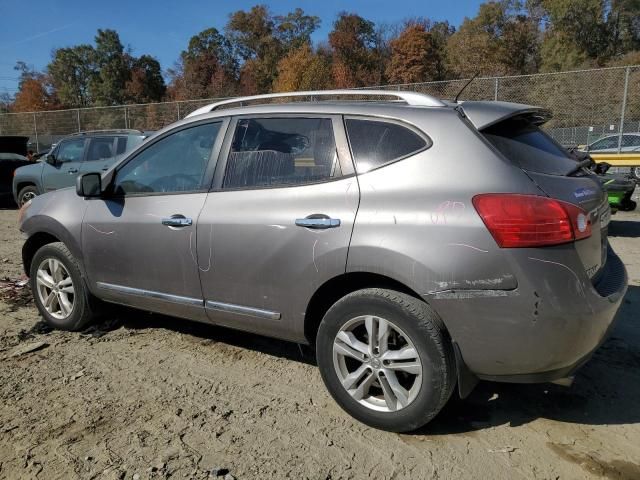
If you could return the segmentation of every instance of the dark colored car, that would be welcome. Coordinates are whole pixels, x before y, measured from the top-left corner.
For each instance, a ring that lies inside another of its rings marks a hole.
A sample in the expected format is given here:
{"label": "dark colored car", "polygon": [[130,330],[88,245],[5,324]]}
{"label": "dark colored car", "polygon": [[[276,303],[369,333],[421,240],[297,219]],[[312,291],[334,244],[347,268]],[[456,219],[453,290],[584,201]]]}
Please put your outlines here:
{"label": "dark colored car", "polygon": [[27,145],[28,137],[22,136],[0,136],[0,204],[5,205],[12,203],[12,183],[15,172],[18,168],[31,164],[25,156],[27,153]]}

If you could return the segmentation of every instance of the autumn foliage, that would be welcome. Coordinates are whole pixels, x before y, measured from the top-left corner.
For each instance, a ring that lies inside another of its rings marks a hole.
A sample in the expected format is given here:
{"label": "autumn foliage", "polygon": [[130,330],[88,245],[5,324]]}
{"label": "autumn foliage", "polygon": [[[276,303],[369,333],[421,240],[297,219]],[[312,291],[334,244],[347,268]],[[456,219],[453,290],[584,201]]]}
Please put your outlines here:
{"label": "autumn foliage", "polygon": [[174,65],[163,72],[157,60],[147,54],[135,58],[113,30],[98,30],[94,45],[79,45],[55,50],[45,72],[33,72],[22,61],[16,66],[21,72],[19,90],[10,106],[12,111],[33,111],[46,109],[209,98],[308,89],[345,88],[463,78],[479,73],[483,75],[513,75],[609,65],[623,65],[636,60],[640,54],[640,3],[636,0],[497,0],[481,3],[476,16],[464,19],[457,29],[445,21],[435,22],[425,17],[415,17],[394,25],[377,25],[357,13],[339,12],[325,41],[311,38],[320,25],[320,19],[297,8],[283,15],[275,15],[265,4],[232,13],[223,29],[207,28],[191,38]]}

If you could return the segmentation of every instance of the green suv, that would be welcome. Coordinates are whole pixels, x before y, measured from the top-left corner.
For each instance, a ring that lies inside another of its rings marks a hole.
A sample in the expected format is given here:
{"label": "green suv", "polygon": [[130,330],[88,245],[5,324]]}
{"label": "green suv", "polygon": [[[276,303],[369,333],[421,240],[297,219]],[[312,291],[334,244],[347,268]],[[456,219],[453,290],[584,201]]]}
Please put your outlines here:
{"label": "green suv", "polygon": [[105,171],[116,161],[116,157],[141,144],[150,134],[137,130],[105,130],[82,132],[63,138],[43,160],[31,165],[18,168],[15,172],[13,180],[13,195],[15,200],[20,206],[36,196],[52,190],[74,186],[76,177],[84,173]]}

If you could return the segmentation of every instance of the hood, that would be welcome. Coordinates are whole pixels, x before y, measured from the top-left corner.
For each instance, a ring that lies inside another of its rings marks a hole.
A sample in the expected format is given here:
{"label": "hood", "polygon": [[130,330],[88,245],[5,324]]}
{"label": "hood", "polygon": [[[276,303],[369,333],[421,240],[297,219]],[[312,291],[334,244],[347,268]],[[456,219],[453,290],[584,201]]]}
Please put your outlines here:
{"label": "hood", "polygon": [[45,163],[39,162],[34,162],[20,167],[17,169],[15,175],[26,176],[24,175],[39,177],[41,173]]}
{"label": "hood", "polygon": [[459,103],[459,107],[479,131],[509,118],[516,116],[525,115],[530,116],[533,123],[540,125],[551,119],[551,112],[541,107],[507,102],[493,101],[464,101]]}

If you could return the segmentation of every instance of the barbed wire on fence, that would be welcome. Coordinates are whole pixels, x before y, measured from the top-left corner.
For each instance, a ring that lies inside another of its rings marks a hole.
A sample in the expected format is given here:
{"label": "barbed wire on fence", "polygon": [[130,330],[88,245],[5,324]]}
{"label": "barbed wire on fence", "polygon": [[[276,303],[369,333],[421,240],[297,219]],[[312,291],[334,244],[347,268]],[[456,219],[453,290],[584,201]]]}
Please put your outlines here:
{"label": "barbed wire on fence", "polygon": [[[553,117],[545,127],[550,134],[564,145],[588,144],[605,135],[640,131],[640,65],[524,75],[476,78],[463,93],[461,100],[500,100],[542,106],[552,111]],[[105,129],[125,129],[156,130],[183,118],[197,108],[223,98],[206,99],[100,107],[92,107],[63,110],[0,114],[0,135],[26,135],[37,150],[47,146],[62,136],[81,131]],[[454,98],[468,79],[450,80],[366,87],[388,90],[407,90],[429,94],[442,98]]]}

